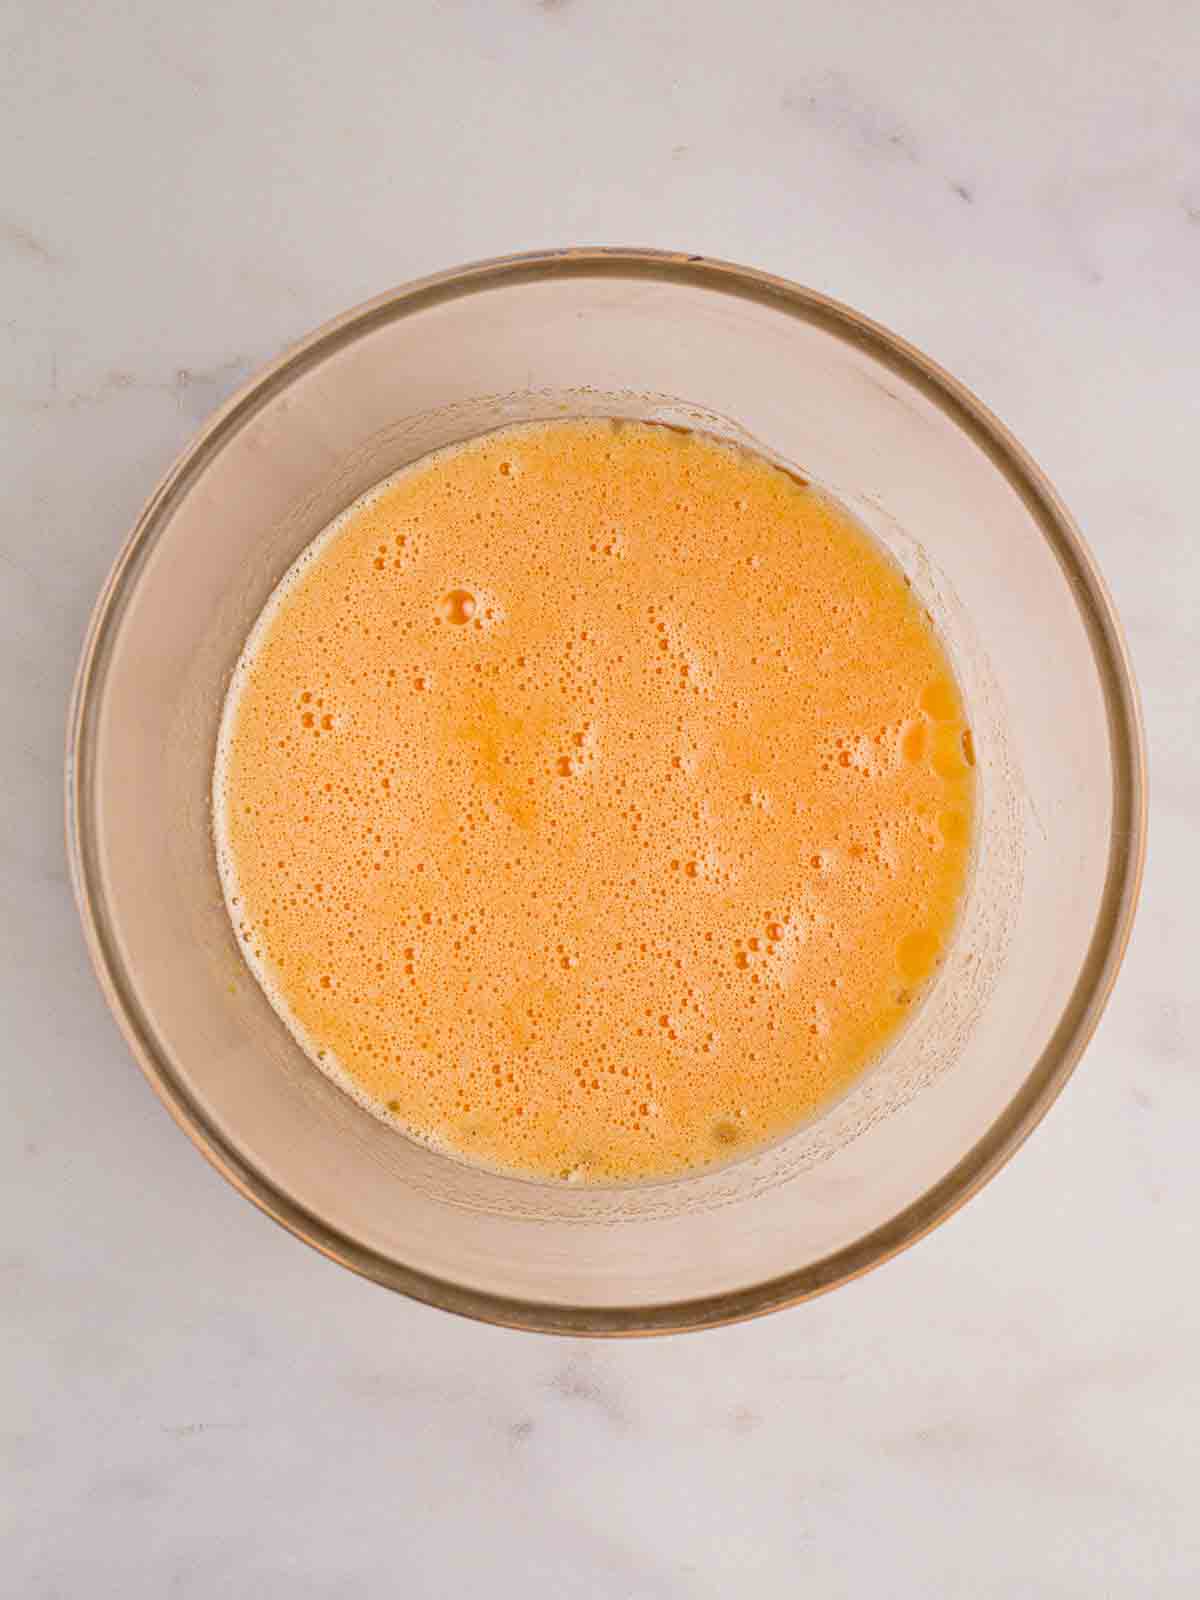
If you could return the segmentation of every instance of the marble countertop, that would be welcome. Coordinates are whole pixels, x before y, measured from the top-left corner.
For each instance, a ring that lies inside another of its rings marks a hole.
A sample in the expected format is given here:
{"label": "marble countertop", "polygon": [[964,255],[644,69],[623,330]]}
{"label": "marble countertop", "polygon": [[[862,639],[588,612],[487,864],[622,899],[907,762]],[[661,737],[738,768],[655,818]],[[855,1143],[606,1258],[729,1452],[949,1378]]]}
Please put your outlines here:
{"label": "marble countertop", "polygon": [[[1198,988],[1200,543],[1195,530],[1200,334],[1200,36],[1189,4],[922,0],[912,6],[661,0],[447,0],[435,6],[215,0],[209,5],[11,0],[0,18],[4,182],[0,194],[0,840],[0,1080],[0,1590],[22,1597],[358,1597],[481,1594],[688,1600],[751,1596],[1190,1596],[1200,1591],[1200,1327]],[[257,1214],[192,1151],[134,1069],[87,968],[65,874],[60,801],[63,714],[81,633],[96,590],[150,487],[207,413],[262,361],[317,323],[386,286],[467,259],[561,242],[661,245],[742,260],[827,290],[896,329],[965,380],[1009,423],[1054,479],[1088,535],[1121,609],[1142,684],[1154,781],[1152,846],[1141,916],[1116,995],[1086,1059],[1043,1127],[981,1196],[907,1255],[819,1302],[719,1333],[617,1345],[551,1340],[475,1326],[398,1299],[333,1267]]]}

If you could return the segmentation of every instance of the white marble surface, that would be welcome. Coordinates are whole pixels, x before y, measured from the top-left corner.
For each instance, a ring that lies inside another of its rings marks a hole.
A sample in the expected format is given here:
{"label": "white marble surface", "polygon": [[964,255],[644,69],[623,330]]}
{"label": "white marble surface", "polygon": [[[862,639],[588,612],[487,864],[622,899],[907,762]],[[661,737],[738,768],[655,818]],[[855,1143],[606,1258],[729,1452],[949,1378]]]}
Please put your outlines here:
{"label": "white marble surface", "polygon": [[[4,737],[0,777],[0,1076],[0,1592],[21,1597],[414,1597],[482,1594],[711,1600],[719,1596],[1190,1596],[1200,1592],[1200,1331],[1196,908],[1199,902],[1197,360],[1200,355],[1200,33],[1190,0],[922,0],[911,6],[715,0],[447,0],[438,6],[375,3],[10,0],[0,11],[0,676]],[[92,598],[145,493],[208,411],[258,363],[321,320],[387,285],[466,259],[558,242],[655,244],[743,259],[830,291],[898,329],[975,387],[1044,463],[1084,526],[1118,599],[1142,679],[1155,784],[1151,858],[1142,912],[1122,981],[1087,1059],[1042,1129],[985,1193],[914,1251],[836,1295],[752,1325],[668,1341],[596,1346],[492,1331],[408,1304],[333,1268],[257,1214],[190,1150],[131,1065],[87,970],[65,875],[59,807],[62,719],[77,647]]]}

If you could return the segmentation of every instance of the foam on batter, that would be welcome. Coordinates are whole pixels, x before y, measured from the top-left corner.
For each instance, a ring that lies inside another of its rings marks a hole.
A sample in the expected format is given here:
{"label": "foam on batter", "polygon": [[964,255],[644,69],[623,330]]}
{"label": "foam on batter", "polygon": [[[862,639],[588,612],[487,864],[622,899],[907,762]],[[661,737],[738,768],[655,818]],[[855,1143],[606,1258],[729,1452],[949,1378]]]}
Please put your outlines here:
{"label": "foam on batter", "polygon": [[900,570],[838,505],[762,458],[704,435],[629,422],[565,421],[507,429],[424,458],[357,501],[296,561],[248,640],[227,699],[213,784],[221,879],[238,938],[269,998],[315,1061],[380,1117],[464,1157],[538,1177],[606,1181],[663,1177],[732,1157],[797,1125],[860,1074],[901,1026],[947,944],[966,879],[974,823],[974,757],[960,694],[944,651]]}

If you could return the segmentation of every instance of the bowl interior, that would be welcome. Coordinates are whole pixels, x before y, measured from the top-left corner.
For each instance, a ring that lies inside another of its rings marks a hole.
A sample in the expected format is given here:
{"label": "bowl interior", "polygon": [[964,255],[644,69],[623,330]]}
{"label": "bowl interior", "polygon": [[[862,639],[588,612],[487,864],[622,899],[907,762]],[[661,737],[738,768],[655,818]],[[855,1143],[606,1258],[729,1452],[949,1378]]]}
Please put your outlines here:
{"label": "bowl interior", "polygon": [[[349,315],[282,360],[216,417],[153,500],[101,599],[77,688],[71,798],[77,888],[100,974],[146,1072],[199,1145],[253,1198],[311,1242],[386,1283],[459,1311],[534,1326],[605,1332],[688,1326],[769,1308],[857,1273],[929,1227],[983,1180],[1036,1121],[1070,1069],[1098,1013],[1124,943],[1140,862],[1141,792],[1136,709],[1114,622],[1094,570],[1043,480],[992,420],[921,358],[839,306],[752,273],[682,258],[596,253],[494,263],[419,285]],[[229,675],[253,620],[292,559],[353,497],[428,450],[513,421],[584,414],[657,418],[740,438],[800,468],[847,503],[903,563],[952,651],[970,707],[981,780],[980,849],[958,935],[926,1004],[877,1067],[827,1114],[771,1149],[713,1173],[654,1185],[586,1190],[492,1175],[412,1143],[363,1112],[303,1057],[243,964],[226,917],[212,851],[209,790],[217,727]]]}

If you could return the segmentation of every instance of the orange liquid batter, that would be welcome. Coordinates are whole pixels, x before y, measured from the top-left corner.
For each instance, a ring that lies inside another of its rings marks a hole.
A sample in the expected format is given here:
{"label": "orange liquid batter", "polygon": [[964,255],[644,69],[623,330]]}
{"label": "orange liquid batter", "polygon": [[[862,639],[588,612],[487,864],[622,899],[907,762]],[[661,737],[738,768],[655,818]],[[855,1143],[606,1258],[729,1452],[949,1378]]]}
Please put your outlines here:
{"label": "orange liquid batter", "polygon": [[242,945],[269,997],[315,1060],[381,1117],[436,1145],[494,1166],[542,1177],[605,1181],[667,1176],[726,1159],[795,1127],[859,1075],[900,1027],[946,946],[963,892],[974,825],[974,760],[961,697],[946,656],[903,575],[841,508],[762,458],[702,435],[636,423],[566,421],[504,430],[421,460],[353,505],[292,568],[252,634],[228,697],[214,786],[217,845],[226,897]]}

